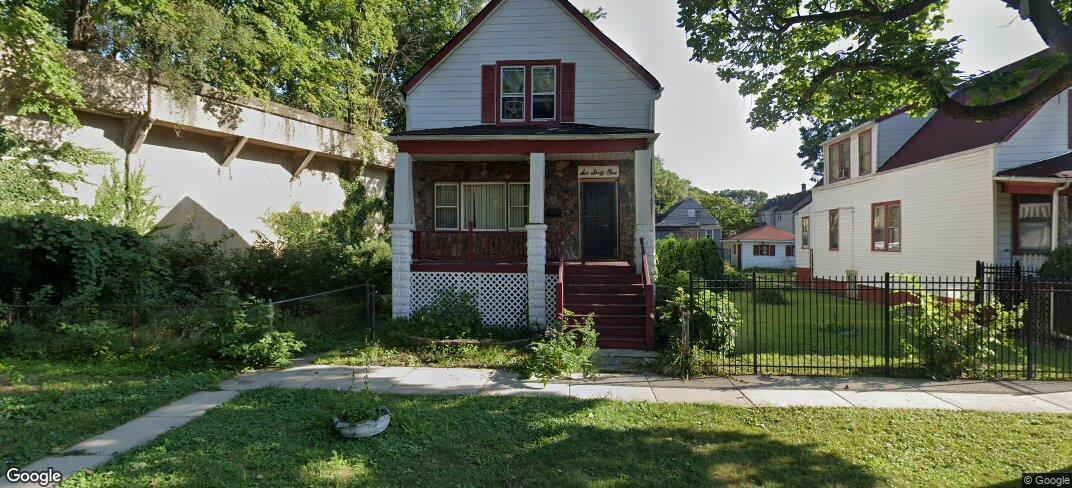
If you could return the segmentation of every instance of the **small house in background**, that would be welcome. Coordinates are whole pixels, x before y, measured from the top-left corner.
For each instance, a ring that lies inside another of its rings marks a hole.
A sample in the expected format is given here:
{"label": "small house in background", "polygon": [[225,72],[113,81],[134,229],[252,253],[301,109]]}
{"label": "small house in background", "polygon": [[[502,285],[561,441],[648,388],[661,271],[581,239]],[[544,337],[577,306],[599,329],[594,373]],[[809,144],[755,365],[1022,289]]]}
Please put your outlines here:
{"label": "small house in background", "polygon": [[795,268],[795,238],[794,234],[771,225],[764,225],[723,239],[722,246],[727,252],[731,264],[740,270],[752,268],[765,268],[788,269]]}
{"label": "small house in background", "polygon": [[689,239],[708,238],[719,242],[722,238],[722,228],[718,220],[714,217],[695,200],[691,198],[686,198],[672,207],[668,211],[656,218],[656,236],[658,240],[671,236],[681,239]]}
{"label": "small house in background", "polygon": [[801,192],[778,196],[771,199],[753,215],[753,221],[756,226],[770,225],[791,233],[795,232],[795,223],[794,214],[802,207],[811,202],[811,191],[807,189],[806,184],[801,184]]}

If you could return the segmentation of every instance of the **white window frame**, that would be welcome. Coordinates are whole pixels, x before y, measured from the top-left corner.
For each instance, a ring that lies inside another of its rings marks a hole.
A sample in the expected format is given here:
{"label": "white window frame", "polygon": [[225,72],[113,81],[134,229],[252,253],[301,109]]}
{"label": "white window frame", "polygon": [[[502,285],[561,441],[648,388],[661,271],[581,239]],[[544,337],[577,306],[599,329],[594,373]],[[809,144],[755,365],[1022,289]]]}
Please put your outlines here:
{"label": "white window frame", "polygon": [[508,231],[509,221],[508,223],[509,216],[507,211],[509,202],[508,187],[507,182],[461,182],[459,190],[459,223],[462,230],[469,231],[469,223],[461,220],[465,218],[465,186],[501,186],[504,190],[504,205],[501,210],[503,213],[505,227],[494,229],[474,229],[475,232],[503,232]]}
{"label": "white window frame", "polygon": [[[526,105],[525,101],[529,87],[528,84],[528,74],[526,66],[522,65],[505,65],[500,67],[499,78],[499,105],[498,110],[500,117],[500,122],[525,122],[527,117]],[[504,73],[508,70],[520,70],[522,74],[522,89],[520,93],[505,93],[503,89],[504,85]],[[519,95],[522,99],[522,109],[521,118],[517,119],[507,119],[503,117],[503,102],[506,97],[517,98]]]}
{"label": "white window frame", "polygon": [[[456,183],[435,183],[435,190],[433,196],[434,209],[433,214],[433,224],[436,230],[461,230],[461,217],[462,219],[461,208],[462,196],[460,186]],[[437,219],[438,210],[442,208],[448,208],[453,209],[456,213],[456,220],[458,223],[458,227],[439,227]],[[456,192],[456,205],[451,206],[441,205],[438,204],[438,193],[440,187],[454,187]]]}
{"label": "white window frame", "polygon": [[[507,212],[506,219],[507,230],[511,231],[520,230],[525,230],[528,222],[529,212],[529,200],[527,197],[523,205],[511,205],[510,200],[510,188],[514,186],[523,186],[528,187],[528,191],[531,192],[531,188],[529,182],[507,182],[506,195]],[[510,226],[510,212],[516,208],[525,208],[525,223],[521,226]]]}
{"label": "white window frame", "polygon": [[715,229],[703,229],[703,233],[705,238],[712,239],[714,239],[715,235]]}
{"label": "white window frame", "polygon": [[[537,122],[552,121],[557,120],[558,84],[557,65],[535,65],[530,68],[531,77],[534,78],[536,69],[541,68],[551,68],[554,81],[554,86],[552,92],[535,92],[535,82],[533,81],[531,89],[532,90],[529,109],[529,113],[533,115],[532,121]],[[548,118],[535,118],[535,110],[536,96],[545,96],[547,95],[552,96],[554,101],[552,105],[552,117]]]}

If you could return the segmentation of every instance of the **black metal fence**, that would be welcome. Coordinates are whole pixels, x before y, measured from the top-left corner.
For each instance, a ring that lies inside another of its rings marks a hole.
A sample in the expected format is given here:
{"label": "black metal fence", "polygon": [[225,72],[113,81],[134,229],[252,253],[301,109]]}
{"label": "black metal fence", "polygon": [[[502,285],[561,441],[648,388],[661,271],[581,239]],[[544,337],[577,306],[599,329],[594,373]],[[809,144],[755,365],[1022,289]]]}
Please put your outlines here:
{"label": "black metal fence", "polygon": [[788,374],[912,376],[947,374],[1000,378],[1072,378],[1072,282],[1042,280],[1030,274],[1005,274],[999,269],[973,278],[915,278],[903,276],[798,279],[790,275],[753,274],[715,280],[690,278],[689,295],[694,311],[683,332],[694,338],[703,333],[696,311],[716,311],[730,303],[739,315],[733,352],[713,358],[719,369],[731,374]]}

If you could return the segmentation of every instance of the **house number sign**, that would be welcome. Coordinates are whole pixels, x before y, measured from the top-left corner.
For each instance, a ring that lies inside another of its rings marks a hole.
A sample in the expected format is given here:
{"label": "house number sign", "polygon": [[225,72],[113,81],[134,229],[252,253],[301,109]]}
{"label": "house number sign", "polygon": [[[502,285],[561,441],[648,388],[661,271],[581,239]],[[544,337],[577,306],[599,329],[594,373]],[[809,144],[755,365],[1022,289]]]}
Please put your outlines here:
{"label": "house number sign", "polygon": [[619,170],[618,166],[580,166],[578,175],[580,179],[603,178],[619,178]]}

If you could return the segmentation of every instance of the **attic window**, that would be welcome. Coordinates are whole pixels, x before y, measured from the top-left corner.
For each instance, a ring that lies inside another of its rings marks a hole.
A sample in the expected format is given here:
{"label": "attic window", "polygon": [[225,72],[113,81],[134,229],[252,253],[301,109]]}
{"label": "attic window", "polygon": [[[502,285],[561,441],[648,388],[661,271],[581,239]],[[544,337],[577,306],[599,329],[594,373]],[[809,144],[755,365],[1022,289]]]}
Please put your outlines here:
{"label": "attic window", "polygon": [[687,209],[688,217],[696,217],[696,210],[694,209]]}
{"label": "attic window", "polygon": [[553,65],[549,66],[536,66],[532,68],[532,119],[535,121],[547,121],[554,120],[556,116],[557,74],[556,66]]}
{"label": "attic window", "polygon": [[521,122],[525,120],[525,105],[526,69],[522,66],[510,66],[501,68],[500,79],[500,85],[501,121]]}

